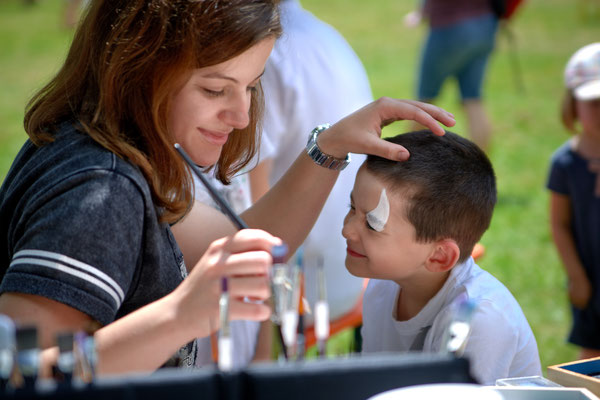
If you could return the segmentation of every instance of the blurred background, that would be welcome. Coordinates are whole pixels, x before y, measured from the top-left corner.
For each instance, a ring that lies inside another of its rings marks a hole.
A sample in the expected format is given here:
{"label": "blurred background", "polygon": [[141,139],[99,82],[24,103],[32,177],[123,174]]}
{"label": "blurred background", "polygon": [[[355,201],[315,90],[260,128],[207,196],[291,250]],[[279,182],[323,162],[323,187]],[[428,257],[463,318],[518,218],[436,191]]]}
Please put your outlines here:
{"label": "blurred background", "polygon": [[[499,199],[490,229],[481,240],[487,250],[478,264],[503,282],[520,302],[537,338],[543,368],[575,359],[578,350],[564,341],[571,323],[566,295],[564,274],[551,239],[548,214],[548,195],[545,185],[550,156],[557,147],[570,137],[559,122],[559,107],[563,89],[563,69],[570,55],[585,44],[600,41],[600,0],[524,0],[523,4],[508,24],[508,32],[501,28],[497,40],[497,46],[490,63],[484,91],[486,107],[493,123],[494,131],[489,154],[497,174]],[[0,0],[0,180],[4,179],[14,157],[26,138],[22,125],[24,107],[30,97],[56,72],[65,56],[73,31],[67,9],[68,0]],[[303,6],[340,31],[354,48],[366,67],[375,97],[413,98],[419,52],[426,30],[425,24],[411,29],[404,26],[403,17],[419,5],[419,0],[379,0],[368,2],[360,0],[302,0]],[[465,135],[466,126],[455,87],[449,82],[437,103],[456,115],[458,123],[452,130]],[[352,335],[346,331],[332,341],[328,352],[338,355],[348,350]],[[411,129],[406,123],[395,123],[384,130],[385,136]]]}

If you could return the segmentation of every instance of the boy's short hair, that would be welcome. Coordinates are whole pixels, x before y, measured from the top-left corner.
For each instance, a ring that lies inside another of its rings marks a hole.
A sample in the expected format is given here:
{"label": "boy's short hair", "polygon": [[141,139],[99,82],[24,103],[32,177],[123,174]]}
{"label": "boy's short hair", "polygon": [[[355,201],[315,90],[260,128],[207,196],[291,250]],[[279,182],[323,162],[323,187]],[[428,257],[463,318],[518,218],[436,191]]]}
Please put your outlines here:
{"label": "boy's short hair", "polygon": [[489,226],[496,201],[496,188],[495,177],[492,165],[485,153],[474,143],[456,134],[447,131],[444,136],[437,136],[427,129],[398,135],[385,140],[404,146],[411,153],[408,160],[399,162],[371,155],[366,158],[366,169],[383,181],[394,194],[401,193],[408,201],[408,205],[403,214],[416,229],[416,240],[420,242],[429,242],[447,238],[455,240],[460,249],[459,263],[465,261],[470,255],[474,246]]}

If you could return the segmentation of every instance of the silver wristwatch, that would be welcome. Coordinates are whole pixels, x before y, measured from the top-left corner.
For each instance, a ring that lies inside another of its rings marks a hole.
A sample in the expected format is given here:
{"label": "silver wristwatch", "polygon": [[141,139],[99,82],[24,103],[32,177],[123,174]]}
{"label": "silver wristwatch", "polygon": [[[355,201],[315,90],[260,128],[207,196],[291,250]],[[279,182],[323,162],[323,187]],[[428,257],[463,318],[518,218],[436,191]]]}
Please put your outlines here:
{"label": "silver wristwatch", "polygon": [[308,142],[306,147],[306,151],[310,158],[318,165],[333,170],[342,170],[349,164],[351,159],[349,154],[343,159],[336,158],[321,151],[317,144],[317,138],[320,133],[330,127],[330,124],[322,124],[313,129],[310,134]]}

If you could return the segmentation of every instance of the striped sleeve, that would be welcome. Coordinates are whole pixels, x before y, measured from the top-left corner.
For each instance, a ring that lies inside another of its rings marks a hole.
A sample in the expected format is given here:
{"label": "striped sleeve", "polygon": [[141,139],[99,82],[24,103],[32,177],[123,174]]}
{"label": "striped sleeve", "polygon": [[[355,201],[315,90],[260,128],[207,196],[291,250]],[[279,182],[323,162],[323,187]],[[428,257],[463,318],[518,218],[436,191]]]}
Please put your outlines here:
{"label": "striped sleeve", "polygon": [[109,276],[100,270],[94,267],[64,255],[42,250],[21,250],[15,254],[9,267],[24,266],[31,266],[35,269],[42,271],[46,271],[47,275],[65,274],[74,279],[80,280],[80,286],[92,285],[95,290],[104,292],[113,301],[116,308],[120,307],[124,299],[124,294],[122,288]]}
{"label": "striped sleeve", "polygon": [[111,171],[100,170],[72,176],[62,181],[27,205],[9,239],[12,254],[7,271],[0,286],[0,292],[14,292],[41,296],[70,306],[84,313],[104,325],[115,320],[124,306],[129,300],[131,290],[135,290],[142,257],[141,249],[144,242],[144,200],[136,186],[129,179]]}

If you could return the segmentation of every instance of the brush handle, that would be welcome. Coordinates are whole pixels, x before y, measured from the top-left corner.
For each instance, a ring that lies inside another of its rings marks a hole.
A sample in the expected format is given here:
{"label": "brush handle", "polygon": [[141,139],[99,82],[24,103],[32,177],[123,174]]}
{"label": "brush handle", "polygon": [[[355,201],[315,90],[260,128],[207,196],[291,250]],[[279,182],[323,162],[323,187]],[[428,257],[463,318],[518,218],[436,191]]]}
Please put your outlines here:
{"label": "brush handle", "polygon": [[248,228],[247,224],[235,213],[231,207],[208,181],[202,172],[195,164],[179,144],[177,142],[174,146],[195,174],[204,185],[213,199],[221,208],[225,212],[232,222],[239,230]]}

